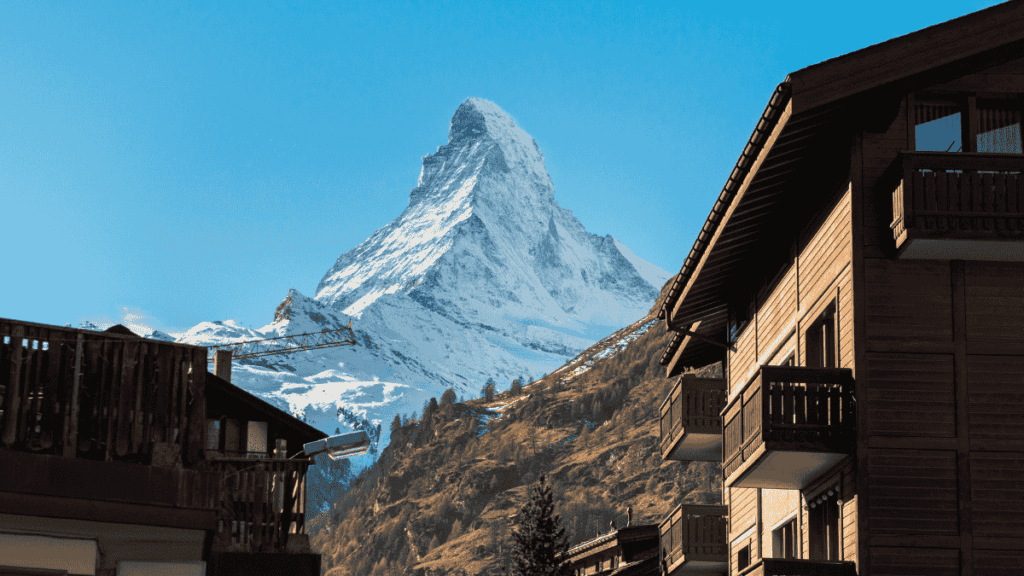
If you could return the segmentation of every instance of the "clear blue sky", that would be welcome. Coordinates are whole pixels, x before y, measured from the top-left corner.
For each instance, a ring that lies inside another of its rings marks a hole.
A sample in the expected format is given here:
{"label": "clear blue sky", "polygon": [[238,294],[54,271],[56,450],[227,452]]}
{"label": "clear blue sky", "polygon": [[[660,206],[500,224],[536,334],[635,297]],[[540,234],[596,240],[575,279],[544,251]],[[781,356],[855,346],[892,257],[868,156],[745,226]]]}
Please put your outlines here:
{"label": "clear blue sky", "polygon": [[556,188],[556,198],[595,234],[613,234],[642,257],[676,273],[775,86],[794,70],[995,4],[987,1],[723,2],[647,4],[558,2],[530,3],[450,0],[445,2],[40,2],[6,3],[0,21],[0,225],[5,240],[0,271],[0,317],[58,324],[93,319],[119,321],[126,310],[165,330],[183,329],[203,320],[233,319],[256,328],[269,322],[277,305],[293,287],[310,296],[335,259],[402,212],[419,173],[421,157],[445,143],[449,118],[464,99],[473,95],[496,102],[538,141]]}

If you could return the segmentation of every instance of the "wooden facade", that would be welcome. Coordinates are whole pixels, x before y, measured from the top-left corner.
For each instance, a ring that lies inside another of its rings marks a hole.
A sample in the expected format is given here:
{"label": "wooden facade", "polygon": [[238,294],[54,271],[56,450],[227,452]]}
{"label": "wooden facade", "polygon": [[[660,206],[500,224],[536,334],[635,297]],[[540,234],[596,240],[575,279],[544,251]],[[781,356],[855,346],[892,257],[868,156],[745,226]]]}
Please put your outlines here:
{"label": "wooden facade", "polygon": [[[125,330],[97,332],[0,319],[0,556],[11,555],[18,549],[56,550],[50,558],[39,553],[0,564],[40,569],[72,570],[67,573],[106,575],[123,568],[138,571],[204,566],[208,574],[233,573],[233,567],[246,563],[245,555],[259,554],[272,566],[274,554],[282,557],[282,569],[308,565],[311,574],[319,574],[319,556],[310,553],[304,532],[306,471],[312,460],[296,457],[303,443],[326,435],[207,372],[206,348],[144,339]],[[215,431],[226,421],[263,432],[263,452],[227,459]],[[83,554],[97,557],[91,562],[60,557],[69,539],[77,543]]]}
{"label": "wooden facade", "polygon": [[1021,120],[1024,109],[1024,3],[1010,2],[792,73],[776,92],[663,305],[662,315],[677,333],[662,360],[671,376],[715,360],[724,364],[729,398],[722,414],[724,496],[728,510],[729,574],[942,574],[968,576],[1021,574],[1024,556],[1024,390],[1024,201]]}
{"label": "wooden facade", "polygon": [[625,526],[618,529],[613,528],[607,533],[576,545],[569,549],[565,555],[574,576],[654,576],[660,574],[658,548],[658,527],[654,525]]}

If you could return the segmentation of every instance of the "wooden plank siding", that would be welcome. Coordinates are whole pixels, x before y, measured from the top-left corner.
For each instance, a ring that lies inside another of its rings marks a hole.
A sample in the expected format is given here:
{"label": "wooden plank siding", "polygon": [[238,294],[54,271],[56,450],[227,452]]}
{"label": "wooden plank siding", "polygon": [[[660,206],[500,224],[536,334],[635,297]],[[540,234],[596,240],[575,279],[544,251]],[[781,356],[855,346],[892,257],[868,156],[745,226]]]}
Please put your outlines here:
{"label": "wooden plank siding", "polygon": [[796,334],[798,354],[796,364],[803,365],[804,356],[800,343],[807,324],[816,320],[824,305],[838,297],[840,366],[853,368],[853,295],[852,288],[850,215],[851,193],[849,187],[838,196],[832,208],[809,226],[797,258],[780,275],[775,285],[763,300],[756,302],[756,313],[735,343],[736,351],[728,354],[730,398],[740,391],[755,374],[761,365],[773,361],[781,361],[791,342],[787,340]]}
{"label": "wooden plank siding", "polygon": [[757,334],[755,317],[737,339],[735,345],[736,351],[728,353],[729,398],[731,398],[740,391],[749,379],[748,375],[756,371],[755,365],[757,354]]}
{"label": "wooden plank siding", "polygon": [[859,550],[870,555],[863,564],[872,575],[933,574],[963,575],[1019,574],[1024,561],[1024,479],[1024,387],[1024,264],[1004,262],[897,260],[891,225],[893,216],[892,191],[878,182],[902,150],[911,150],[911,126],[907,98],[884,133],[861,132],[859,188],[854,191],[860,214],[857,270],[864,270],[858,281],[863,327],[853,345],[867,365],[858,375],[858,424],[863,427],[857,447],[865,482]]}
{"label": "wooden plank siding", "polygon": [[731,541],[738,537],[756,524],[757,510],[757,488],[727,488],[730,492],[730,529],[729,540]]}
{"label": "wooden plank siding", "polygon": [[874,449],[869,452],[868,488],[871,492],[871,505],[868,513],[873,532],[886,534],[955,535],[959,533],[957,515],[957,478],[956,455],[955,451]]}
{"label": "wooden plank siding", "polygon": [[968,359],[970,444],[972,451],[981,450],[1024,452],[1024,357],[969,355]]}
{"label": "wooden plank siding", "polygon": [[1000,354],[1024,356],[1024,304],[1024,265],[1016,263],[968,262],[966,272],[966,333],[968,354]]}
{"label": "wooden plank siding", "polygon": [[868,413],[868,435],[899,436],[955,437],[954,383],[953,378],[953,355],[895,353],[891,354],[868,353],[866,374],[868,378],[866,402],[862,401],[859,406]]}
{"label": "wooden plank siding", "polygon": [[906,261],[865,259],[866,316],[866,344],[868,352],[952,352],[952,324],[949,262],[932,261]]}

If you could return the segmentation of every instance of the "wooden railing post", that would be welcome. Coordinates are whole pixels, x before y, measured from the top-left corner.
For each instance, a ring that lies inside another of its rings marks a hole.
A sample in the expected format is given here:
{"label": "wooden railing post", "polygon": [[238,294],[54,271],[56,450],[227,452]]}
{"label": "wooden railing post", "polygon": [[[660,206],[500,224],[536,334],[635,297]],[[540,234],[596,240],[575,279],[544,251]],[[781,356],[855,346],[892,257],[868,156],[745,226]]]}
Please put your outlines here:
{"label": "wooden railing post", "polygon": [[70,415],[65,418],[66,435],[63,439],[63,456],[68,457],[74,457],[77,453],[79,417],[79,393],[81,382],[82,359],[84,335],[79,331],[76,340],[75,358],[72,379],[72,392],[70,404],[65,407],[65,414]]}
{"label": "wooden railing post", "polygon": [[6,395],[7,407],[4,411],[5,425],[2,435],[2,442],[9,448],[16,440],[17,434],[18,416],[20,412],[21,398],[21,372],[23,360],[23,350],[24,326],[14,326],[11,337],[11,361],[9,385],[10,389]]}

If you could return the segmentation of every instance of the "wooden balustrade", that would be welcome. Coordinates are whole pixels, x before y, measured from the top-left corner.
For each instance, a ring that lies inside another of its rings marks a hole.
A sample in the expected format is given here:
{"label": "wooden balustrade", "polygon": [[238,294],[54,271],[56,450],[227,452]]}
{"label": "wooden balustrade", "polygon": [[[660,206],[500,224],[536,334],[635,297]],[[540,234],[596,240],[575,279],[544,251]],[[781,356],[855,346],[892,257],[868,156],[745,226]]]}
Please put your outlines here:
{"label": "wooden balustrade", "polygon": [[690,562],[700,562],[702,568],[709,568],[708,563],[721,563],[723,567],[728,560],[727,526],[728,506],[682,504],[663,519],[659,526],[661,559],[669,574],[681,568]]}
{"label": "wooden balustrade", "polygon": [[265,460],[223,459],[210,462],[221,475],[220,506],[221,513],[219,530],[225,551],[266,552],[281,552],[285,550],[289,533],[304,533],[306,484],[306,473],[312,459],[271,459]]}
{"label": "wooden balustrade", "polygon": [[699,460],[721,461],[721,433],[722,427],[721,412],[725,406],[727,398],[727,384],[724,379],[697,378],[686,374],[679,379],[662,404],[660,423],[660,448],[664,459]]}
{"label": "wooden balustrade", "polygon": [[[730,403],[725,411],[723,472],[727,485],[772,488],[799,489],[806,478],[817,467],[828,465],[836,458],[807,457],[808,462],[800,462],[800,454],[817,453],[848,454],[852,449],[855,419],[852,372],[847,369],[821,369],[797,367],[762,366],[758,373]],[[750,476],[756,460],[767,460],[786,452],[790,453],[786,465],[780,465],[782,461],[764,462],[767,473],[775,475],[748,478],[749,484],[736,484],[740,476]]]}
{"label": "wooden balustrade", "polygon": [[893,191],[893,219],[891,226],[898,249],[909,239],[931,238],[942,239],[999,239],[1024,237],[1024,190],[1022,186],[1024,167],[1024,156],[1012,154],[919,152],[905,153],[898,156],[884,178]]}
{"label": "wooden balustrade", "polygon": [[201,461],[204,443],[206,351],[200,347],[155,341],[116,333],[98,332],[0,319],[0,441],[4,448],[82,458],[149,463],[155,446],[162,446],[164,453],[180,454],[187,466]]}

